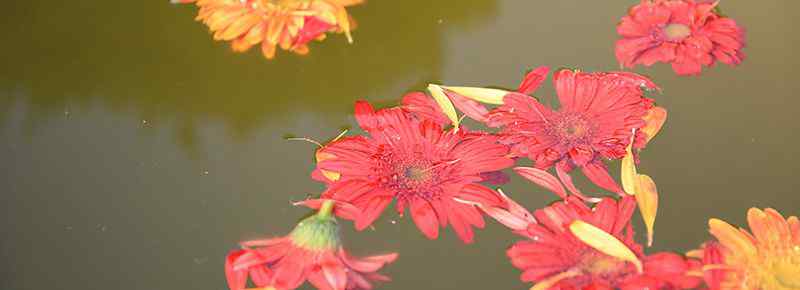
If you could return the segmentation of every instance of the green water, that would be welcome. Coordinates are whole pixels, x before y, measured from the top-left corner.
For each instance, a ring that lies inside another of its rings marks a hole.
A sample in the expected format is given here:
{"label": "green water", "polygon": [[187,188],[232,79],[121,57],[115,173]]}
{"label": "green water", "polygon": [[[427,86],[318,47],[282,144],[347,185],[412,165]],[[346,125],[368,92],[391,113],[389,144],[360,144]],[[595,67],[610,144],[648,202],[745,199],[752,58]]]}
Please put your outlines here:
{"label": "green water", "polygon": [[[156,1],[31,1],[6,4],[0,15],[4,39],[0,55],[0,241],[0,289],[225,289],[222,258],[239,240],[286,234],[306,212],[288,204],[320,191],[323,186],[310,180],[313,145],[283,140],[286,133],[326,140],[355,122],[350,115],[354,99],[367,99],[381,105],[391,105],[404,93],[434,81],[460,85],[514,87],[526,69],[540,65],[610,71],[618,67],[613,56],[616,22],[635,1],[558,1],[486,0],[464,1],[374,0],[350,10],[359,23],[352,46],[338,35],[312,45],[309,57],[280,53],[274,61],[264,61],[258,53],[234,54],[226,45],[212,41],[204,26],[192,20],[197,9]],[[800,158],[799,86],[796,74],[800,2],[783,0],[753,1],[722,1],[723,11],[744,26],[748,33],[747,60],[740,67],[717,66],[694,78],[676,77],[666,64],[638,71],[650,75],[664,90],[656,99],[671,112],[665,128],[644,153],[640,170],[656,178],[662,198],[656,229],[655,250],[687,250],[708,238],[705,220],[716,216],[740,225],[749,206],[774,207],[786,214],[800,215],[800,182],[796,175]],[[395,280],[380,289],[525,289],[503,251],[516,239],[495,222],[477,233],[476,244],[464,247],[449,230],[437,241],[426,240],[409,219],[398,219],[388,210],[372,229],[357,234],[344,222],[345,241],[357,255],[398,250],[401,258],[385,270]],[[541,207],[556,198],[516,176],[504,190],[529,208]],[[549,82],[540,95],[553,96]]]}

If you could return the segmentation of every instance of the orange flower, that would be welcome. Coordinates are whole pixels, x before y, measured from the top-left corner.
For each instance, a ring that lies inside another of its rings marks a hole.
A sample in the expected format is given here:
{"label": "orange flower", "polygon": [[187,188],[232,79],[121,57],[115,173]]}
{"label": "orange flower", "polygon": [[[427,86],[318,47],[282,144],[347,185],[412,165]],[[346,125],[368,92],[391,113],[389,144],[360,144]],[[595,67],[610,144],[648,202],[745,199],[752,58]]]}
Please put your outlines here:
{"label": "orange flower", "polygon": [[747,217],[752,234],[743,229],[738,229],[719,219],[713,219],[709,220],[710,233],[718,239],[722,249],[721,265],[707,265],[707,269],[721,269],[724,274],[719,282],[719,289],[766,290],[783,290],[800,289],[800,222],[796,216],[792,216],[786,219],[779,213],[773,209],[762,210],[752,207],[748,212]]}
{"label": "orange flower", "polygon": [[262,54],[268,59],[274,58],[276,47],[303,55],[307,53],[309,49],[307,43],[314,39],[323,40],[328,32],[344,33],[347,37],[348,41],[353,42],[349,31],[353,25],[345,7],[361,3],[364,0],[172,0],[173,3],[194,3],[200,8],[196,20],[201,21],[208,26],[215,40],[230,41],[234,51],[243,52],[260,42]]}

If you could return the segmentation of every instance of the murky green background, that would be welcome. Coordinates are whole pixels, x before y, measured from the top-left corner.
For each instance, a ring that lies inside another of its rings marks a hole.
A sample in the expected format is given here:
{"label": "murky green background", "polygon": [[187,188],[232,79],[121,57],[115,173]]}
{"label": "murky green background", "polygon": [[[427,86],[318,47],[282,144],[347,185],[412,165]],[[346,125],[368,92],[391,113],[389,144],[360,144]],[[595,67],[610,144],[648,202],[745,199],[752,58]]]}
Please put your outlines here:
{"label": "murky green background", "polygon": [[[427,82],[514,87],[526,69],[538,65],[577,67],[588,71],[617,69],[613,55],[614,25],[634,1],[466,1],[376,0],[350,10],[360,25],[350,46],[341,35],[316,44],[307,58],[283,53],[268,62],[257,53],[235,54],[224,44],[212,42],[204,26],[193,21],[195,7],[170,5],[165,1],[33,1],[7,3],[0,13],[3,39],[0,55],[0,289],[225,289],[222,256],[240,240],[287,233],[305,211],[288,205],[323,188],[310,179],[313,145],[283,140],[283,135],[294,134],[324,140],[355,123],[350,115],[353,101],[364,98],[387,106],[408,90],[422,89]],[[707,238],[706,219],[713,216],[742,224],[748,206],[774,207],[787,214],[800,214],[798,129],[797,26],[798,1],[723,1],[723,10],[748,29],[748,60],[738,68],[718,66],[695,78],[676,77],[666,65],[644,70],[665,90],[655,98],[671,112],[665,129],[644,154],[640,170],[656,178],[662,197],[654,249],[688,250]],[[395,280],[382,289],[525,289],[503,251],[516,239],[494,222],[477,235],[477,244],[464,247],[450,231],[437,241],[426,240],[408,219],[397,220],[389,210],[373,229],[356,234],[345,224],[346,241],[357,254],[395,250],[402,257],[386,270]],[[554,200],[555,196],[516,178],[504,189],[528,207],[535,208]],[[550,83],[540,95],[553,95]]]}

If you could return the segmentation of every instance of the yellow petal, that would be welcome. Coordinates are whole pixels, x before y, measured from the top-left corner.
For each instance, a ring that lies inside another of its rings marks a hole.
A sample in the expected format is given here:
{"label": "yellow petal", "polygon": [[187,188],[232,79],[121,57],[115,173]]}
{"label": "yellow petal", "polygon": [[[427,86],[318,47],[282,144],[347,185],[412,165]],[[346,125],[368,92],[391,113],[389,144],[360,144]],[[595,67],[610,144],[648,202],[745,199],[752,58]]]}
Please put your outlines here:
{"label": "yellow petal", "polygon": [[547,278],[535,284],[530,290],[545,290],[549,289],[553,286],[559,282],[564,279],[570,278],[578,275],[579,273],[575,271],[565,271],[567,272],[562,272],[558,274]]}
{"label": "yellow petal", "polygon": [[635,165],[635,161],[631,149],[631,144],[629,144],[627,148],[627,153],[623,158],[621,162],[621,181],[624,191],[630,195],[635,195],[637,190],[636,189],[636,184],[638,183],[637,172]]}
{"label": "yellow petal", "polygon": [[654,225],[657,213],[658,205],[658,195],[656,185],[652,178],[646,175],[640,174],[638,177],[638,182],[635,196],[638,206],[646,227],[647,233],[647,246],[652,246],[653,241]]}
{"label": "yellow petal", "polygon": [[459,119],[456,111],[453,104],[443,91],[442,87],[434,84],[429,84],[428,89],[434,99],[443,111],[446,116],[450,119],[455,129],[457,129],[459,125]]}
{"label": "yellow petal", "polygon": [[650,109],[644,117],[646,124],[641,130],[646,134],[646,142],[650,142],[651,139],[656,136],[662,127],[665,122],[667,117],[667,112],[665,108],[659,107],[654,107]]}
{"label": "yellow petal", "polygon": [[643,273],[643,265],[630,248],[629,248],[622,242],[612,235],[590,224],[580,220],[575,220],[569,227],[570,231],[580,240],[591,247],[607,255],[626,261],[633,263],[639,273]]}
{"label": "yellow petal", "polygon": [[510,92],[504,90],[487,88],[469,87],[453,87],[447,86],[443,88],[450,90],[463,96],[470,99],[480,102],[489,104],[502,105],[504,96]]}
{"label": "yellow petal", "polygon": [[726,222],[713,218],[709,220],[709,232],[718,239],[720,243],[734,254],[738,255],[742,255],[750,257],[755,257],[757,251],[749,237]]}

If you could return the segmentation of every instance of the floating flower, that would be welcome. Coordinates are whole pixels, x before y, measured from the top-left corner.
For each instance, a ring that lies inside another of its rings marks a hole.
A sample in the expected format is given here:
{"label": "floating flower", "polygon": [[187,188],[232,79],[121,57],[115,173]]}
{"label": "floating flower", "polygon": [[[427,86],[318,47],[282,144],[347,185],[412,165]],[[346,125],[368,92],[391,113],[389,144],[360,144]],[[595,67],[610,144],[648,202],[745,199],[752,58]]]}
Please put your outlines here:
{"label": "floating flower", "polygon": [[364,0],[172,0],[178,3],[194,3],[201,8],[195,20],[203,21],[214,34],[214,40],[231,41],[233,51],[243,52],[260,43],[262,54],[268,59],[274,58],[276,46],[303,55],[309,52],[307,43],[314,39],[321,40],[325,38],[325,32],[341,32],[346,34],[348,41],[352,42],[350,31],[352,25],[345,7],[360,4]]}
{"label": "floating flower", "polygon": [[[535,167],[545,170],[555,165],[559,177],[566,187],[575,194],[580,194],[567,173],[576,167],[580,167],[586,176],[600,187],[619,193],[623,192],[607,171],[602,159],[621,159],[626,153],[626,147],[631,141],[634,129],[645,127],[647,123],[644,118],[653,107],[652,100],[643,97],[642,88],[656,89],[655,84],[645,77],[631,73],[587,73],[563,69],[554,74],[554,82],[561,105],[560,110],[554,111],[543,105],[533,97],[519,93],[510,93],[504,96],[502,105],[490,112],[488,125],[503,127],[499,134],[501,142],[511,145],[512,156],[527,157],[535,162]],[[634,146],[644,146],[644,142],[637,142]]]}
{"label": "floating flower", "polygon": [[490,135],[470,133],[463,130],[443,130],[440,125],[428,120],[418,121],[401,108],[392,108],[375,111],[367,102],[357,102],[355,110],[355,115],[360,127],[368,132],[366,136],[345,137],[324,147],[321,152],[331,157],[317,163],[317,169],[338,174],[340,178],[323,193],[323,197],[348,202],[360,209],[364,213],[354,221],[356,228],[360,230],[370,225],[394,199],[398,212],[401,216],[409,206],[411,217],[426,237],[433,239],[438,238],[439,228],[450,224],[458,236],[465,242],[473,242],[473,227],[483,227],[484,223],[480,211],[473,205],[458,202],[457,199],[486,204],[498,204],[503,202],[494,191],[479,184],[487,179],[485,173],[498,171],[512,166],[514,162],[508,155],[508,148],[498,143],[495,137]]}
{"label": "floating flower", "polygon": [[548,207],[534,212],[538,224],[530,224],[527,230],[530,240],[517,242],[507,252],[514,266],[524,271],[521,276],[522,281],[536,283],[532,289],[540,290],[549,289],[686,289],[696,287],[700,280],[688,275],[691,266],[689,261],[679,255],[668,253],[660,253],[645,257],[641,251],[641,246],[634,242],[630,219],[635,209],[635,201],[630,197],[626,197],[619,201],[604,197],[593,209],[578,199],[571,196],[565,200],[557,202]]}
{"label": "floating flower", "polygon": [[745,230],[736,228],[721,220],[715,219],[709,220],[710,233],[719,241],[719,248],[706,246],[705,250],[709,257],[714,258],[706,261],[708,270],[720,272],[716,277],[711,277],[711,282],[709,286],[716,287],[711,289],[734,290],[793,290],[800,289],[800,221],[795,215],[786,219],[777,211],[770,208],[763,210],[752,208],[747,212],[747,218],[751,233]]}
{"label": "floating flower", "polygon": [[247,241],[241,243],[243,249],[231,252],[226,259],[225,270],[229,288],[233,290],[241,290],[246,287],[248,278],[259,288],[268,289],[296,289],[306,281],[321,290],[373,289],[372,283],[378,281],[389,281],[389,277],[376,273],[384,265],[393,262],[397,257],[397,253],[361,258],[353,257],[343,248],[336,219],[332,215],[333,201],[322,202],[318,213],[301,221],[288,236],[279,238],[265,240]]}
{"label": "floating flower", "polygon": [[715,9],[719,1],[665,0],[643,0],[640,4],[632,7],[627,15],[623,17],[617,28],[618,33],[622,38],[616,42],[616,56],[620,63],[626,67],[633,67],[638,64],[649,66],[657,62],[671,63],[674,71],[680,75],[695,75],[700,73],[703,66],[709,66],[718,61],[731,65],[738,65],[745,57],[742,51],[745,40],[744,30],[732,19],[719,15]]}

